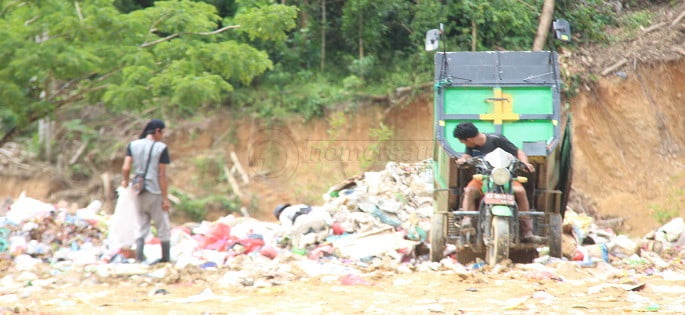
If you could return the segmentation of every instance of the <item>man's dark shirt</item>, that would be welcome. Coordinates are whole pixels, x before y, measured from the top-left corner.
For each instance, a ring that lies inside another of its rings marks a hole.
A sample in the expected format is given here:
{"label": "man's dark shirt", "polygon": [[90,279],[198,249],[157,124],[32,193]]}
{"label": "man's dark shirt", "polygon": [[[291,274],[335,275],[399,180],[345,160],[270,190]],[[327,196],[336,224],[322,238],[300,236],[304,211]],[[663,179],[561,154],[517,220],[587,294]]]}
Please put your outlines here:
{"label": "man's dark shirt", "polygon": [[503,135],[491,134],[486,134],[486,141],[484,145],[473,148],[467,148],[465,153],[473,157],[483,156],[493,151],[498,147],[511,154],[515,157],[517,157],[518,148],[505,137]]}

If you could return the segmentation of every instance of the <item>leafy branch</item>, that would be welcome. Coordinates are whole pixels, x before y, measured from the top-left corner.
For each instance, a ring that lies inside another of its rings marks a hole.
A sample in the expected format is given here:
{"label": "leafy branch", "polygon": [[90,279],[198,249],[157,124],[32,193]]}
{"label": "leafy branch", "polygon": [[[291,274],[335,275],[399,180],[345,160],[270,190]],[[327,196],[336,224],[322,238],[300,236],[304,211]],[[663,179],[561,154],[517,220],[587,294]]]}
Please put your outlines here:
{"label": "leafy branch", "polygon": [[209,32],[183,32],[175,33],[171,35],[167,36],[151,42],[146,42],[140,45],[139,48],[144,48],[158,44],[162,42],[167,41],[173,39],[182,35],[202,35],[204,36],[215,35],[225,31],[229,29],[235,29],[240,27],[240,25],[232,25],[228,26]]}

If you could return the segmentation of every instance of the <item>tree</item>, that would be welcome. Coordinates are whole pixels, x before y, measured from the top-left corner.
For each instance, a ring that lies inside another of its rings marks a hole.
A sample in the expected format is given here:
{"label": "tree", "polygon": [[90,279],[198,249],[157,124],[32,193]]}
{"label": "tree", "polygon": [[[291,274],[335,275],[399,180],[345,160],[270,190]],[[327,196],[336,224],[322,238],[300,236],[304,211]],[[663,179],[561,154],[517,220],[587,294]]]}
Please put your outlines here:
{"label": "tree", "polygon": [[543,49],[545,41],[546,41],[553,16],[554,10],[554,0],[544,0],[541,16],[540,14],[540,20],[536,35],[534,40],[532,50],[535,51],[539,51]]}
{"label": "tree", "polygon": [[153,6],[123,14],[115,8],[112,0],[58,0],[22,1],[0,0],[0,45],[5,48],[0,51],[0,106],[1,122],[0,145],[8,141],[21,130],[40,118],[53,113],[55,109],[83,100],[101,102],[113,109],[138,109],[165,104],[190,109],[209,102],[221,102],[236,85],[246,85],[273,66],[268,54],[240,39],[245,37],[250,41],[282,41],[287,38],[286,31],[294,28],[297,9],[292,6],[246,1],[234,16],[221,20],[214,5],[189,0],[157,1]]}

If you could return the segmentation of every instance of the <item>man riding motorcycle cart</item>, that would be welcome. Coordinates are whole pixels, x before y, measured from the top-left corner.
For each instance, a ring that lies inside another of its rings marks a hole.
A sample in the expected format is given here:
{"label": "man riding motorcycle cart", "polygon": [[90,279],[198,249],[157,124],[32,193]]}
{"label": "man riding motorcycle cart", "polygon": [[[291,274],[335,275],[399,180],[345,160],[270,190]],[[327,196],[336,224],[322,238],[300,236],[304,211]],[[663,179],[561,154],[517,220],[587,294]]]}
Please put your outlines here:
{"label": "man riding motorcycle cart", "polygon": [[[520,161],[525,164],[527,169],[531,174],[535,172],[535,167],[529,162],[526,154],[502,135],[492,134],[485,134],[479,131],[473,123],[469,122],[461,122],[454,130],[453,136],[466,146],[466,152],[455,162],[461,167],[472,157],[484,156],[498,148],[500,148],[516,157]],[[483,195],[482,190],[483,181],[480,179],[473,178],[464,189],[464,195],[462,207],[464,211],[473,211],[477,210],[477,203]],[[534,235],[532,218],[527,216],[520,216],[520,223],[522,242],[534,242],[539,241],[539,237]],[[520,182],[514,181],[513,188],[519,211],[529,211],[529,204],[526,190]],[[471,216],[465,216],[462,220],[461,224],[462,232],[469,231],[475,232]]]}

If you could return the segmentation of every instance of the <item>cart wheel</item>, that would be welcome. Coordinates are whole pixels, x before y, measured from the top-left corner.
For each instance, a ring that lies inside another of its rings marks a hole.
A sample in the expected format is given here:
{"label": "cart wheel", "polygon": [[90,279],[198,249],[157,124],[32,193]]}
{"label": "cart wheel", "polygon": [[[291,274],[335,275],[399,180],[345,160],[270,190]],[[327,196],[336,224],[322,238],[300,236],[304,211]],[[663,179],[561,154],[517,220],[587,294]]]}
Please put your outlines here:
{"label": "cart wheel", "polygon": [[561,235],[562,227],[562,221],[561,214],[557,213],[550,213],[549,216],[549,245],[548,243],[550,256],[560,258],[562,257],[562,239]]}
{"label": "cart wheel", "polygon": [[442,214],[434,213],[431,224],[430,241],[430,255],[431,261],[439,262],[443,257],[446,246],[446,214]]}
{"label": "cart wheel", "polygon": [[508,259],[509,250],[511,241],[509,228],[510,228],[508,217],[494,216],[490,227],[490,235],[492,238],[492,242],[487,246],[486,255],[486,263],[491,266],[493,266],[502,261]]}

